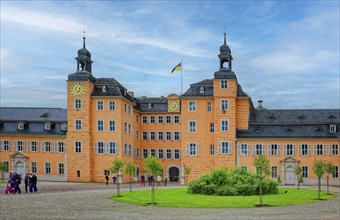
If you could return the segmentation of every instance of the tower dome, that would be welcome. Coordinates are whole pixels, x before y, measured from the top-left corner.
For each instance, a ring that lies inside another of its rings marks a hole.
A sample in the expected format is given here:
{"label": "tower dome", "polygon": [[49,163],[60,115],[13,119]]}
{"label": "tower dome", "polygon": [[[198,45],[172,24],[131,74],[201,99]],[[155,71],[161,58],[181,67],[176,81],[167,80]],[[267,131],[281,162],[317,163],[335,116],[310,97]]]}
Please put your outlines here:
{"label": "tower dome", "polygon": [[77,71],[86,71],[90,73],[91,75],[92,71],[92,65],[93,61],[91,59],[91,54],[86,48],[85,39],[86,41],[85,33],[84,31],[83,42],[83,48],[79,49],[78,51],[78,55],[75,59],[77,60]]}
{"label": "tower dome", "polygon": [[231,55],[231,51],[229,47],[226,43],[226,33],[224,33],[224,43],[220,48],[220,54],[227,55]]}
{"label": "tower dome", "polygon": [[78,52],[78,57],[86,57],[91,58],[91,54],[86,48],[85,41],[86,37],[84,35],[83,40],[83,48],[79,49]]}

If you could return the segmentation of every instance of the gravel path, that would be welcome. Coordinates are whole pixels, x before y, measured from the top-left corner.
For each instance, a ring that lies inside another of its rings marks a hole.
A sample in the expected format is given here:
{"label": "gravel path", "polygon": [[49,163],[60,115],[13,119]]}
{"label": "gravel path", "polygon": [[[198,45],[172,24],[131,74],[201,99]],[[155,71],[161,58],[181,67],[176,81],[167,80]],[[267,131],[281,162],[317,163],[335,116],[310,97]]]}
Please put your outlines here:
{"label": "gravel path", "polygon": [[[139,206],[120,203],[113,201],[109,199],[110,195],[115,194],[115,189],[112,185],[106,186],[104,184],[88,183],[69,183],[47,182],[39,182],[39,193],[25,193],[12,195],[4,194],[5,190],[5,185],[0,186],[0,220],[11,219],[97,219],[103,220],[108,219],[155,219],[159,220],[164,219],[200,219],[204,220],[209,219],[302,219],[329,219],[340,220],[340,214],[339,187],[331,187],[330,190],[338,195],[336,199],[310,204],[281,207],[251,208],[233,209],[200,209],[178,208],[167,208],[147,206]],[[127,191],[129,186],[123,183],[121,191]],[[140,185],[134,184],[134,190],[140,189]],[[178,187],[178,185],[170,185],[170,187]],[[143,187],[145,190],[149,187]]]}

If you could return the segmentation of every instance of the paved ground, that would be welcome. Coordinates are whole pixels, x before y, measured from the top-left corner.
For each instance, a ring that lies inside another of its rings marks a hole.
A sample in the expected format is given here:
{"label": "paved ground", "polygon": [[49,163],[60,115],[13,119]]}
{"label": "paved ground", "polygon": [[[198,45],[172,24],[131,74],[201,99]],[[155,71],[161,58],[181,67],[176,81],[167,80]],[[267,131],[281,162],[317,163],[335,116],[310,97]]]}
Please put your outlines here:
{"label": "paved ground", "polygon": [[[336,187],[331,187],[331,191],[337,194],[336,199],[310,204],[281,207],[251,208],[233,209],[201,209],[179,208],[168,208],[144,206],[138,206],[120,203],[110,200],[109,197],[116,192],[113,185],[107,186],[103,184],[87,183],[81,183],[39,182],[39,192],[35,193],[26,193],[11,195],[5,193],[5,185],[0,186],[0,220],[11,219],[89,219],[98,219],[102,220],[109,219],[155,219],[159,220],[164,219],[232,219],[326,219],[340,220],[340,209],[339,192],[340,188]],[[122,191],[127,191],[129,187],[128,184],[122,184]],[[134,185],[134,190],[140,189],[140,185]],[[168,187],[178,187],[180,186],[172,184]],[[148,189],[148,187],[143,187],[143,189]]]}

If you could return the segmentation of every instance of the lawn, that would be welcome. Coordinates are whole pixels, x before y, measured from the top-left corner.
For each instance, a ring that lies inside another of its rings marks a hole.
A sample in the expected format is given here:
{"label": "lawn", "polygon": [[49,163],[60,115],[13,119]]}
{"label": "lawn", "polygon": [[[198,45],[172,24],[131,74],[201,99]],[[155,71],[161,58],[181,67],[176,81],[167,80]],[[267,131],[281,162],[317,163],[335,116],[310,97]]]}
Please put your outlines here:
{"label": "lawn", "polygon": [[[259,204],[259,196],[212,196],[193,194],[188,194],[186,188],[181,188],[177,189],[160,189],[156,190],[156,198],[157,206],[168,207],[197,208],[248,208],[253,207],[257,204]],[[279,194],[263,196],[263,203],[272,206],[284,206],[318,202],[317,197],[317,191],[313,190],[289,188],[280,188]],[[151,201],[151,190],[143,190],[141,191],[127,192],[121,193],[122,197],[116,197],[116,195],[112,195],[112,199],[116,201],[139,205],[144,205]],[[336,197],[333,193],[329,195],[322,191],[321,194],[321,199],[332,199]],[[288,193],[284,193],[287,189]]]}

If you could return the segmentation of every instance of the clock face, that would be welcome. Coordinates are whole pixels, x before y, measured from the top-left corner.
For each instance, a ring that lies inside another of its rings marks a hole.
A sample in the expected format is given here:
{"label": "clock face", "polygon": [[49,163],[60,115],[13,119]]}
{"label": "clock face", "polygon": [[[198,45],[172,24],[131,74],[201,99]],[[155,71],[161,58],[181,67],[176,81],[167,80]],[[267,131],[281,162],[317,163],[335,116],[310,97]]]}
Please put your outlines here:
{"label": "clock face", "polygon": [[179,112],[180,110],[180,104],[178,100],[170,100],[168,103],[168,111],[171,112]]}
{"label": "clock face", "polygon": [[71,91],[74,96],[82,96],[85,91],[85,89],[84,85],[78,82],[76,83],[74,83],[71,88]]}

